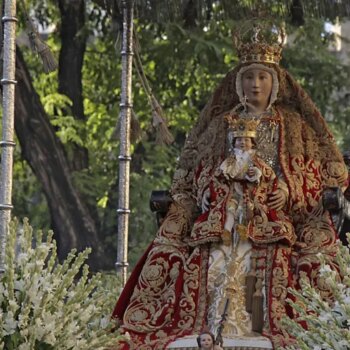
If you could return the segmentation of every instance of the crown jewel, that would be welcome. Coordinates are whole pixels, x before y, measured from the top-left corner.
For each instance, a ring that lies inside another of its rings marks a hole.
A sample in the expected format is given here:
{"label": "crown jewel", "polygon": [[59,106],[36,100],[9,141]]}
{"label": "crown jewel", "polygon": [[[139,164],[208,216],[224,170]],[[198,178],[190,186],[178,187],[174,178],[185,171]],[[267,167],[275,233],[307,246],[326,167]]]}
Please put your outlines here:
{"label": "crown jewel", "polygon": [[[262,33],[262,27],[258,25],[254,25],[252,29],[253,30],[249,30],[250,40],[245,42],[243,37],[236,32],[233,36],[235,45],[237,48],[239,58],[241,63],[257,62],[279,64],[282,57],[282,46],[284,41],[285,35],[284,31],[280,29],[275,33],[270,33],[271,41],[275,42],[268,42]],[[282,42],[278,44],[278,38]]]}
{"label": "crown jewel", "polygon": [[232,134],[234,138],[239,137],[249,137],[254,138],[256,137],[257,129],[259,122],[258,120],[251,118],[241,118],[236,114],[234,114],[230,113],[224,117],[225,121],[228,123],[228,127],[232,132]]}

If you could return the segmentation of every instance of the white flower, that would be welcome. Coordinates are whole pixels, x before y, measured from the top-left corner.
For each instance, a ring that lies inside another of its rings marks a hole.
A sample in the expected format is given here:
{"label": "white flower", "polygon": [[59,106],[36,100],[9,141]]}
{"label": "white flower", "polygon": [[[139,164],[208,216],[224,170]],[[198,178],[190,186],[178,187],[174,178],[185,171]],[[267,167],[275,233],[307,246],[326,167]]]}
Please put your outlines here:
{"label": "white flower", "polygon": [[88,348],[88,342],[84,339],[81,339],[77,340],[75,345],[73,349],[80,350],[80,349],[84,349]]}
{"label": "white flower", "polygon": [[14,313],[18,310],[19,306],[16,301],[17,300],[9,300],[8,304],[9,308],[12,312],[13,313]]}
{"label": "white flower", "polygon": [[42,320],[39,318],[38,317],[35,321],[35,328],[33,330],[35,335],[35,339],[39,341],[43,341],[42,340],[45,334],[45,330],[43,324],[43,320]]}
{"label": "white flower", "polygon": [[[20,335],[26,340],[29,335],[29,331],[28,328],[24,328],[20,330]],[[19,326],[21,329],[21,322],[19,322]]]}
{"label": "white flower", "polygon": [[348,295],[346,295],[343,299],[344,304],[349,304],[350,302],[350,296]]}
{"label": "white flower", "polygon": [[346,340],[341,340],[339,343],[340,347],[341,346],[346,348],[344,349],[349,348],[350,345],[348,341]]}
{"label": "white flower", "polygon": [[25,281],[21,280],[16,280],[14,283],[14,289],[19,291],[22,292],[24,291],[25,283]]}
{"label": "white flower", "polygon": [[[23,228],[24,233],[20,238],[20,244],[15,247],[16,230],[12,230],[7,238],[11,244],[6,245],[7,249],[18,249],[17,258],[14,253],[11,271],[15,271],[13,287],[8,285],[8,279],[4,278],[0,286],[0,304],[7,309],[0,309],[0,339],[7,335],[12,335],[11,339],[16,339],[16,344],[7,345],[18,350],[32,350],[33,344],[29,342],[30,337],[42,344],[49,344],[58,349],[87,349],[92,343],[94,349],[103,349],[115,343],[115,334],[108,332],[108,320],[105,315],[109,314],[114,305],[116,284],[108,286],[99,282],[97,278],[93,278],[87,283],[79,283],[77,276],[84,259],[81,258],[69,265],[65,273],[62,273],[62,266],[58,263],[47,270],[48,259],[58,260],[56,252],[52,249],[54,245],[48,245],[38,240],[35,249],[31,249],[33,236],[29,231],[30,227],[26,223]],[[15,287],[15,299],[9,299],[8,291]],[[0,340],[0,350],[6,345]],[[88,330],[87,322],[92,325]],[[91,295],[91,289],[96,291]],[[106,326],[106,332],[101,331]],[[101,297],[104,293],[103,303]],[[90,320],[95,320],[94,325]],[[7,269],[4,274],[11,270]]]}
{"label": "white flower", "polygon": [[9,335],[14,334],[17,328],[18,323],[14,318],[13,312],[11,311],[10,311],[5,314],[4,313],[4,318],[2,327],[4,332],[3,334],[5,335]]}
{"label": "white flower", "polygon": [[57,340],[54,332],[53,331],[47,334],[43,337],[43,341],[46,343],[54,346]]}
{"label": "white flower", "polygon": [[320,271],[319,269],[320,273],[323,273],[332,272],[332,271],[331,267],[327,264],[326,264],[322,266],[321,265]]}
{"label": "white flower", "polygon": [[331,315],[328,313],[321,313],[319,316],[319,320],[322,322],[329,322],[331,319]]}
{"label": "white flower", "polygon": [[17,260],[18,264],[22,264],[23,263],[27,260],[28,256],[29,255],[25,252],[20,252],[17,256]]}
{"label": "white flower", "polygon": [[19,350],[31,350],[31,344],[29,342],[25,342],[21,344],[20,345],[18,349]]}
{"label": "white flower", "polygon": [[103,330],[104,329],[108,326],[110,322],[109,317],[103,317],[104,318],[101,318],[100,322],[100,326]]}

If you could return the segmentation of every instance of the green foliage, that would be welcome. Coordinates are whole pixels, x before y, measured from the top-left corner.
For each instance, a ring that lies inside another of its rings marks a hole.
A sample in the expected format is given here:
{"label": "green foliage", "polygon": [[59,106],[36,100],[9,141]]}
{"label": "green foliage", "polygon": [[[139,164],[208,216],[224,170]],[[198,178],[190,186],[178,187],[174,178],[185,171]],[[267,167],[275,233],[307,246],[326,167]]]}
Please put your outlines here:
{"label": "green foliage", "polygon": [[304,15],[317,18],[321,16],[328,19],[333,19],[341,17],[348,17],[350,13],[347,1],[314,0],[310,0],[303,2],[298,2],[291,0],[271,0],[267,1],[255,0],[219,0],[221,1],[205,0],[188,1],[180,0],[135,0],[135,7],[140,17],[145,18],[154,22],[175,21],[179,21],[183,19],[184,13],[188,12],[193,17],[192,21],[198,22],[202,24],[207,22],[208,18],[214,17],[216,21],[221,21],[229,19],[236,19],[257,17],[261,17],[269,15],[275,18],[281,18],[285,19],[291,16],[291,9],[294,5],[299,13],[298,7],[302,4],[302,8]]}
{"label": "green foliage", "polygon": [[325,30],[323,21],[313,19],[309,19],[305,25],[292,32],[291,44],[284,51],[283,66],[287,68],[311,96],[313,100],[322,113],[326,118],[334,133],[340,147],[344,150],[350,149],[349,125],[350,115],[350,106],[345,94],[350,92],[350,67],[342,63],[334,52],[328,48],[335,38]]}
{"label": "green foliage", "polygon": [[16,147],[14,156],[13,181],[13,203],[15,203],[14,210],[13,212],[15,216],[20,217],[30,214],[32,218],[31,221],[34,227],[41,227],[46,230],[50,228],[50,218],[48,212],[46,199],[41,186],[37,181],[31,169],[21,156],[19,147]]}
{"label": "green foliage", "polygon": [[117,335],[111,333],[112,323],[110,319],[110,313],[115,301],[118,281],[110,275],[103,276],[99,274],[90,276],[88,268],[84,263],[89,253],[88,249],[78,254],[73,250],[61,265],[57,260],[57,247],[50,231],[43,240],[43,231],[38,231],[35,235],[27,220],[23,220],[23,226],[15,221],[10,224],[10,230],[7,238],[5,258],[5,270],[0,279],[0,348],[8,350],[44,350],[102,349],[116,343]]}
{"label": "green foliage", "polygon": [[[175,142],[171,147],[162,148],[155,145],[155,132],[151,125],[151,109],[135,71],[133,78],[133,101],[135,113],[143,131],[143,138],[132,146],[130,206],[132,210],[130,221],[130,259],[133,264],[155,233],[155,218],[149,210],[149,198],[152,189],[168,189],[185,138],[214,89],[225,75],[238,61],[232,48],[230,28],[238,22],[233,20],[219,21],[223,7],[214,6],[212,19],[201,25],[196,22],[189,26],[186,22],[166,23],[159,24],[140,17],[135,19],[135,27],[140,43],[141,58],[145,72],[154,93],[164,110],[172,133],[175,137]],[[112,24],[111,16],[92,1],[87,1],[86,32],[89,36],[84,61],[82,82],[83,86],[85,121],[77,121],[70,113],[71,101],[58,93],[57,72],[44,76],[37,57],[25,49],[25,58],[34,81],[34,85],[58,136],[64,144],[68,156],[73,144],[82,145],[88,150],[89,167],[73,174],[75,185],[83,194],[90,207],[95,208],[95,220],[106,238],[104,244],[116,246],[117,218],[115,211],[118,201],[118,158],[119,152],[118,125],[121,71],[120,34]],[[287,67],[306,89],[329,120],[340,145],[345,148],[350,147],[349,116],[350,111],[334,92],[350,88],[350,73],[348,68],[342,66],[335,55],[328,50],[328,45],[332,38],[324,31],[323,21],[306,18],[305,26],[298,28],[288,27],[288,32],[294,36],[294,44],[285,50],[283,65]],[[17,157],[15,180],[20,185],[14,189],[15,212],[28,216],[45,227],[49,226],[49,215],[41,213],[46,204],[42,195],[38,196],[41,190],[28,167]],[[40,0],[28,1],[32,12],[44,26],[59,23],[59,15],[56,2]],[[60,49],[59,30],[50,35],[49,42],[57,56]],[[239,2],[243,12],[248,2]],[[38,199],[35,206],[28,205],[34,198]],[[273,11],[279,12],[274,6]]]}

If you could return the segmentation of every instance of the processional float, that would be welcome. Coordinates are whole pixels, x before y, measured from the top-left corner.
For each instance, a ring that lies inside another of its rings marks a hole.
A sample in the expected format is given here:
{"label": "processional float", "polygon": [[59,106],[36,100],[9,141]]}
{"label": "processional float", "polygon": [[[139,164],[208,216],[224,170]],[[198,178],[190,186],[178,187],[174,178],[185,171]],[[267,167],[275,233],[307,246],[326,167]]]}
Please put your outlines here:
{"label": "processional float", "polygon": [[[130,151],[130,125],[132,109],[131,94],[131,82],[133,51],[133,1],[123,0],[123,29],[122,58],[122,87],[121,92],[120,115],[121,124],[120,133],[119,177],[118,240],[118,259],[116,266],[121,270],[122,284],[125,285],[127,274],[127,253],[129,209],[129,165],[131,160]],[[325,192],[323,199],[324,206],[330,210],[334,218],[339,233],[344,220],[350,220],[350,206],[341,191],[337,188],[331,188]],[[226,340],[224,347],[226,349],[246,350],[255,349],[272,349],[272,345],[269,339],[258,335],[248,341],[245,339]],[[169,204],[169,197],[157,191],[151,198],[151,209],[158,213],[158,218],[163,217]],[[195,336],[189,336],[178,340],[168,345],[167,349],[197,349],[196,340]]]}
{"label": "processional float", "polygon": [[[12,187],[13,151],[15,146],[14,137],[14,105],[16,80],[15,79],[15,65],[16,9],[16,0],[4,0],[4,15],[2,19],[4,30],[3,55],[3,78],[1,79],[2,89],[3,116],[2,125],[2,136],[0,141],[1,153],[0,198],[0,272],[4,267],[4,261],[5,241],[11,216],[12,204]],[[129,201],[130,163],[131,159],[130,152],[130,127],[132,108],[132,69],[133,47],[133,0],[123,0],[123,26],[122,61],[122,81],[120,111],[121,126],[120,131],[119,180],[118,231],[118,255],[116,265],[121,270],[122,284],[126,282],[128,264],[127,259],[128,231],[129,213],[130,215]],[[350,217],[349,204],[336,189],[331,189],[324,198],[324,202],[335,214],[340,211],[342,215],[339,220],[339,229],[343,220]],[[190,349],[192,346],[186,339],[168,347],[174,349]],[[269,348],[268,344],[261,344],[261,348]],[[255,343],[250,348],[257,348]]]}

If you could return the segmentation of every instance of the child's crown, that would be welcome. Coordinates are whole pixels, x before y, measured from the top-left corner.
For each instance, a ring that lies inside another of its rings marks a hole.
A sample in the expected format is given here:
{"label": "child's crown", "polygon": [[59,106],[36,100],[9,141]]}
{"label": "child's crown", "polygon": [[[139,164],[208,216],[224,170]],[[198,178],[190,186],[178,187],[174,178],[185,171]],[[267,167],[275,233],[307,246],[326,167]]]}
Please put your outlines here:
{"label": "child's crown", "polygon": [[255,119],[251,118],[241,118],[236,114],[232,114],[230,113],[224,117],[225,121],[228,123],[228,127],[232,132],[232,134],[234,138],[239,137],[247,137],[256,138],[257,130],[258,124],[259,126],[259,121]]}

